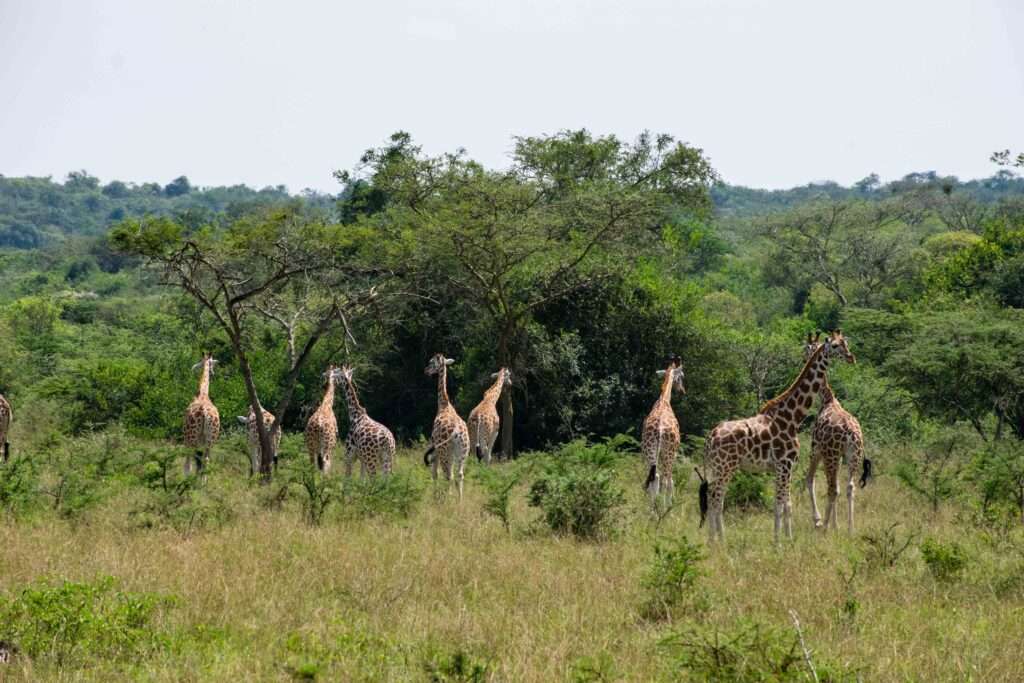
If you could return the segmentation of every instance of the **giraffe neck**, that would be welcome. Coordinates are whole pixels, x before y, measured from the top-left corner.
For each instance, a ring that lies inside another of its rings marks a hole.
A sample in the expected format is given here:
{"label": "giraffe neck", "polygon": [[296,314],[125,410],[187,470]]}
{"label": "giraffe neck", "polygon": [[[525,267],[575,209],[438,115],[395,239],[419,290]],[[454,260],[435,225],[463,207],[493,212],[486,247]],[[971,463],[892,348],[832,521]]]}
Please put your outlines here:
{"label": "giraffe neck", "polygon": [[208,398],[209,393],[210,371],[210,360],[206,359],[203,363],[199,382],[198,395],[199,398]]}
{"label": "giraffe neck", "polygon": [[674,365],[670,365],[664,375],[658,402],[667,405],[671,405],[671,396],[674,377]]}
{"label": "giraffe neck", "polygon": [[449,406],[450,404],[446,386],[446,365],[442,364],[437,374],[438,380],[438,410],[439,412]]}
{"label": "giraffe neck", "polygon": [[822,379],[822,385],[819,394],[822,405],[823,406],[836,401],[834,393],[829,382],[827,373],[826,372]]}
{"label": "giraffe neck", "polygon": [[505,377],[501,373],[492,386],[485,391],[482,403],[495,405],[497,402],[503,390]]}
{"label": "giraffe neck", "polygon": [[[814,395],[820,392],[823,380],[827,379],[827,373],[829,358],[823,351],[824,345],[814,352],[790,387],[780,395],[766,403],[759,412],[777,417],[781,416],[799,425],[806,416],[813,401]],[[815,384],[819,385],[816,390]]]}
{"label": "giraffe neck", "polygon": [[[346,377],[344,385],[344,391],[350,423],[354,423],[363,418],[366,414],[365,408],[360,404],[355,387],[351,380]],[[333,386],[331,390],[333,394]]]}
{"label": "giraffe neck", "polygon": [[333,410],[333,406],[335,395],[335,382],[333,373],[328,373],[327,384],[319,409]]}

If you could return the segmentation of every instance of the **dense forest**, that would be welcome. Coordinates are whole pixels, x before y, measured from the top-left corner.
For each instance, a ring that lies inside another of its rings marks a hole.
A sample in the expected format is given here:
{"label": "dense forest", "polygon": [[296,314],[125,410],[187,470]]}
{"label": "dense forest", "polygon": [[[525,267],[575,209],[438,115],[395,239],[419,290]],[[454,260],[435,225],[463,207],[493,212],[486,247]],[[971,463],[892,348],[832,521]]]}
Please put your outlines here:
{"label": "dense forest", "polygon": [[[296,376],[284,428],[300,430],[319,393],[318,377],[329,360],[357,364],[369,409],[405,440],[420,438],[431,422],[433,388],[422,376],[423,361],[438,349],[457,359],[451,379],[456,404],[468,412],[498,364],[512,366],[517,378],[512,394],[517,447],[532,448],[577,437],[634,433],[655,391],[653,371],[667,353],[682,355],[689,391],[678,410],[685,434],[697,438],[721,418],[749,413],[788,383],[799,361],[801,332],[842,327],[863,364],[837,370],[836,381],[875,441],[964,424],[985,441],[1024,437],[1024,359],[1021,310],[1024,301],[1024,180],[1005,168],[986,179],[965,182],[926,171],[883,185],[872,175],[848,188],[829,182],[770,193],[722,183],[698,151],[647,136],[633,145],[611,138],[569,134],[518,141],[512,171],[490,171],[459,154],[426,158],[406,135],[366,155],[355,172],[339,172],[339,195],[289,195],[284,188],[193,188],[184,175],[166,185],[100,181],[84,172],[71,172],[63,183],[41,178],[0,178],[0,304],[3,308],[0,386],[24,410],[51,413],[62,433],[77,434],[117,422],[139,434],[170,439],[179,433],[182,408],[195,390],[188,368],[207,349],[228,361],[213,391],[225,413],[245,414],[249,396],[226,334],[167,271],[170,246],[139,245],[130,236],[169,230],[179,246],[197,235],[210,253],[310,235],[304,253],[335,251],[320,281],[283,282],[246,312],[241,334],[262,403],[273,406],[282,398],[296,337],[310,336],[317,308],[345,299],[345,326],[328,324]],[[627,188],[629,173],[674,174],[679,187]],[[268,251],[263,262],[242,253],[238,277],[265,271],[276,256]],[[611,225],[602,224],[600,203],[623,210]],[[122,239],[120,247],[107,237],[112,226]]]}

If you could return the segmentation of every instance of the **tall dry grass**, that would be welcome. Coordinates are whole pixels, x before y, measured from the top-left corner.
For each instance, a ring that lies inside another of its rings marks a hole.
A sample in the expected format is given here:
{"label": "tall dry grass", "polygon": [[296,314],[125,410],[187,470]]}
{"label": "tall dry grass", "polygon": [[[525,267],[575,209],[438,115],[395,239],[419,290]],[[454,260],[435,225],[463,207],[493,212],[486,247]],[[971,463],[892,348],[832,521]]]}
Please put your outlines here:
{"label": "tall dry grass", "polygon": [[[237,517],[200,529],[141,528],[130,519],[133,494],[114,495],[72,524],[47,513],[0,522],[0,596],[9,597],[37,581],[115,576],[123,590],[179,596],[178,604],[161,612],[153,627],[168,635],[170,645],[138,660],[114,662],[88,657],[64,668],[20,656],[0,674],[10,680],[291,680],[305,678],[349,681],[457,680],[457,672],[477,672],[478,680],[513,681],[704,679],[681,668],[664,639],[675,632],[697,633],[711,639],[755,622],[793,633],[792,613],[798,615],[811,661],[828,661],[868,681],[1024,681],[1024,590],[1012,578],[1024,571],[1021,534],[989,541],[945,509],[935,516],[884,475],[857,495],[858,535],[815,533],[805,493],[794,493],[795,541],[771,544],[771,514],[726,514],[728,543],[708,549],[698,586],[704,605],[677,609],[669,620],[645,621],[643,580],[657,541],[687,536],[703,545],[705,534],[697,529],[695,482],[677,488],[678,507],[659,524],[651,518],[641,493],[642,469],[638,462],[621,473],[628,496],[616,534],[598,544],[554,536],[537,525],[521,490],[515,494],[511,533],[482,511],[483,493],[470,475],[464,502],[427,496],[410,518],[347,519],[335,513],[317,528],[307,524],[294,501],[276,510],[263,505],[267,488],[243,483],[235,468],[212,474],[207,487],[221,487]],[[895,534],[960,541],[972,559],[961,581],[941,582],[930,574],[914,541],[892,567],[874,566],[861,532],[878,533],[899,521]],[[429,486],[418,452],[404,452],[397,466]]]}

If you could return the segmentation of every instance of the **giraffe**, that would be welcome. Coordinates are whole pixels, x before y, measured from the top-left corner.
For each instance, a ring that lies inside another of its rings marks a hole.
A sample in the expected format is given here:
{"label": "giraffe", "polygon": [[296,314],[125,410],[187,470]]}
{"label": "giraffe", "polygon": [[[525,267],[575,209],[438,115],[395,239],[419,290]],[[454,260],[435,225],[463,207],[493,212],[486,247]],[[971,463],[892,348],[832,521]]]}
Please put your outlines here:
{"label": "giraffe", "polygon": [[667,502],[671,504],[674,489],[673,468],[680,441],[680,431],[678,422],[671,405],[671,394],[674,387],[685,394],[684,375],[679,355],[668,358],[666,369],[657,371],[658,375],[663,377],[660,394],[652,409],[643,422],[641,434],[641,449],[649,468],[644,486],[650,497],[652,505],[656,507],[658,496],[663,484]]}
{"label": "giraffe", "polygon": [[305,430],[305,443],[312,462],[322,473],[326,474],[330,471],[333,452],[337,439],[337,422],[333,407],[336,383],[340,376],[340,370],[333,365],[329,365],[323,376],[325,382],[324,395],[317,409],[308,419]]}
{"label": "giraffe", "polygon": [[346,442],[346,451],[345,462],[346,476],[351,476],[353,457],[359,459],[361,475],[375,476],[379,472],[386,476],[391,474],[395,459],[396,444],[392,432],[383,425],[369,417],[366,410],[359,401],[353,377],[353,367],[345,366],[340,369],[340,377],[344,380],[343,388],[349,416],[349,430]]}
{"label": "giraffe", "polygon": [[[425,370],[426,375],[436,375],[438,379],[437,390],[438,409],[433,425],[430,445],[424,455],[424,464],[432,466],[432,476],[436,485],[438,468],[441,468],[446,479],[451,483],[454,467],[457,473],[459,498],[461,502],[463,495],[464,468],[470,442],[467,426],[451,404],[448,397],[446,385],[447,367],[455,362],[438,352],[430,360]],[[431,453],[435,456],[432,460]]]}
{"label": "giraffe", "polygon": [[[859,486],[864,487],[871,476],[872,462],[864,456],[864,443],[862,429],[857,419],[844,409],[833,393],[826,374],[820,389],[821,407],[812,431],[811,459],[806,480],[806,484],[811,500],[813,522],[816,528],[835,529],[837,525],[836,502],[839,492],[837,476],[841,461],[845,458],[848,466],[848,479],[846,488],[847,502],[848,532],[852,534],[854,530],[854,504],[855,490],[854,481],[858,468],[863,467]],[[824,463],[828,489],[828,504],[823,524],[817,504],[814,483],[818,463]],[[805,358],[809,358],[820,345],[820,332],[814,337],[809,332],[805,345]],[[856,362],[851,353],[850,362]]]}
{"label": "giraffe", "polygon": [[[236,416],[239,423],[245,425],[247,429],[247,437],[250,454],[250,476],[254,475],[260,471],[261,451],[258,429],[254,412],[251,407],[247,416]],[[281,430],[274,430],[275,420],[274,415],[260,405],[264,427],[271,436],[274,455],[273,466],[277,466],[277,456],[281,440]]]}
{"label": "giraffe", "polygon": [[851,363],[853,358],[842,335],[837,332],[812,353],[794,382],[780,395],[766,402],[754,417],[718,423],[705,441],[705,466],[707,477],[710,539],[724,538],[723,506],[726,487],[737,468],[774,470],[776,487],[774,533],[776,543],[784,523],[786,536],[792,538],[791,506],[789,484],[799,453],[798,429],[820,390],[831,358],[842,355]]}
{"label": "giraffe", "polygon": [[[201,373],[197,395],[189,405],[186,411],[184,421],[184,440],[187,445],[195,449],[194,462],[197,472],[200,472],[209,460],[211,448],[218,438],[220,430],[220,418],[218,410],[209,398],[209,383],[217,362],[211,355],[205,354],[203,360],[192,367],[193,371],[201,367]],[[193,460],[187,457],[184,464],[185,475],[191,474]]]}
{"label": "giraffe", "polygon": [[470,412],[468,422],[468,430],[470,442],[475,448],[476,457],[481,461],[489,465],[492,457],[492,450],[499,432],[500,420],[495,406],[502,392],[506,387],[510,387],[512,382],[512,373],[508,368],[503,367],[490,376],[496,380],[485,393],[481,402]]}
{"label": "giraffe", "polygon": [[7,439],[13,415],[12,407],[7,399],[0,393],[0,448],[2,448],[2,452],[0,452],[0,462],[5,463],[9,460],[10,454],[10,445]]}

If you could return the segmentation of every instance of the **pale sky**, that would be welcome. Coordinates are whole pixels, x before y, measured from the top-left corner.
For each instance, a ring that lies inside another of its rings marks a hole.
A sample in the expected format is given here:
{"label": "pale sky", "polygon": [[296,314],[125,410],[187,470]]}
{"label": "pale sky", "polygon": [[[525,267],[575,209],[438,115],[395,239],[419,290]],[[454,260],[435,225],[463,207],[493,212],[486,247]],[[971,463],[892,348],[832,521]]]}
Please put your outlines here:
{"label": "pale sky", "polygon": [[331,171],[354,166],[363,149],[381,144],[393,130],[407,130],[432,154],[465,147],[470,155],[491,166],[506,165],[512,137],[581,127],[631,138],[644,129],[668,133],[703,149],[725,181],[773,189],[831,178],[846,185],[875,171],[888,181],[912,171],[934,170],[966,179],[990,175],[997,169],[987,159],[998,148],[1024,152],[1024,1],[1018,0],[619,0],[546,0],[490,2],[484,0],[268,2],[0,0],[0,175],[50,175],[61,180],[72,169],[85,169],[104,180],[167,182],[184,173],[195,185],[287,185],[290,190],[339,191]]}

